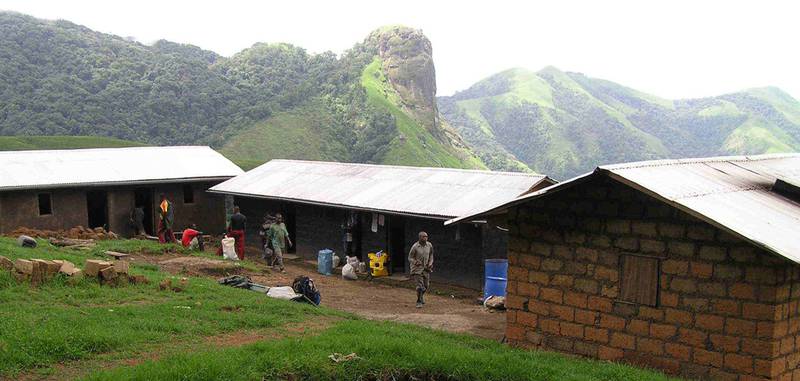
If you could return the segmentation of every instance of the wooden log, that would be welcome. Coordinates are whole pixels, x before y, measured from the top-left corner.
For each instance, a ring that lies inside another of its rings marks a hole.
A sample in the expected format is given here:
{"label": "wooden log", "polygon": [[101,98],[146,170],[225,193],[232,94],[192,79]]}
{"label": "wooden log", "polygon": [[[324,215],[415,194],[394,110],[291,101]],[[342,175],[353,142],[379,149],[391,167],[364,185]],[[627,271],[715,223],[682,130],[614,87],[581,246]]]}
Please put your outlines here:
{"label": "wooden log", "polygon": [[59,272],[61,265],[53,261],[41,259],[32,259],[32,261],[37,262],[44,272],[44,278],[48,279],[52,277]]}
{"label": "wooden log", "polygon": [[113,266],[117,274],[126,274],[126,276],[129,272],[129,262],[121,260],[117,260],[113,262]]}
{"label": "wooden log", "polygon": [[60,269],[59,267],[59,272],[66,274],[66,275],[71,276],[74,274],[75,270],[79,270],[72,262],[66,261],[62,261]]}
{"label": "wooden log", "polygon": [[33,260],[29,262],[31,262],[32,266],[32,272],[30,275],[31,286],[36,286],[41,285],[47,278],[47,264],[37,261]]}
{"label": "wooden log", "polygon": [[3,269],[8,270],[12,270],[14,267],[14,262],[4,256],[0,256],[0,268]]}
{"label": "wooden log", "polygon": [[104,254],[112,257],[118,260],[120,260],[130,256],[130,254],[117,252],[111,251],[105,251]]}
{"label": "wooden log", "polygon": [[109,266],[100,270],[100,277],[104,282],[108,282],[114,280],[117,276],[117,274],[113,266]]}
{"label": "wooden log", "polygon": [[30,275],[33,273],[34,269],[34,265],[32,261],[23,259],[17,259],[14,263],[14,267],[16,271],[23,274]]}
{"label": "wooden log", "polygon": [[87,276],[96,277],[99,275],[101,271],[114,265],[110,262],[98,260],[86,260],[84,268],[84,272]]}
{"label": "wooden log", "polygon": [[77,246],[82,247],[92,247],[96,244],[94,240],[90,239],[85,239],[63,238],[50,238],[49,242],[55,246],[66,247],[73,247]]}

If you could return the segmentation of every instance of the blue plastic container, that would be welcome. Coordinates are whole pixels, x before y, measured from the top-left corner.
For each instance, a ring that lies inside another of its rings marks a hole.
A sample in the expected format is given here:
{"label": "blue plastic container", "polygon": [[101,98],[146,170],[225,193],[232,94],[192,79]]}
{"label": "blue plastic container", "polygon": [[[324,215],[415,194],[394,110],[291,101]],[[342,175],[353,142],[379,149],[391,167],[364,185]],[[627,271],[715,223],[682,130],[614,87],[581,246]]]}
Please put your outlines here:
{"label": "blue plastic container", "polygon": [[325,275],[332,275],[332,257],[334,252],[329,249],[323,249],[318,252],[318,273]]}
{"label": "blue plastic container", "polygon": [[485,262],[485,275],[484,296],[484,300],[491,296],[506,296],[507,277],[508,269],[508,261],[505,259],[487,259]]}

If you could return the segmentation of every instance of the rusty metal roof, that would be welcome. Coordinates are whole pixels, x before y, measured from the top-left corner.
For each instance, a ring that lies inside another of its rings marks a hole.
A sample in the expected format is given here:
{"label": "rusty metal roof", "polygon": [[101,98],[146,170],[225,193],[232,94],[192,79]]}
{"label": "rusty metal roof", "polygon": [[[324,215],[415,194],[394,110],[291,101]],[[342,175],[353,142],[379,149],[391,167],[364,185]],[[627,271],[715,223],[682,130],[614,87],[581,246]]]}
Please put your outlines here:
{"label": "rusty metal roof", "polygon": [[56,150],[12,151],[0,152],[0,191],[28,189],[62,188],[63,187],[136,184],[208,180],[223,180],[244,173],[241,169],[217,152],[206,146],[177,146],[173,147],[145,147]]}
{"label": "rusty metal roof", "polygon": [[545,196],[562,189],[583,183],[596,176],[607,176],[641,191],[757,245],[800,264],[800,203],[785,193],[773,189],[776,182],[790,184],[800,184],[800,154],[777,154],[769,155],[741,156],[649,161],[599,167],[593,172],[521,197],[478,213],[449,220],[447,224],[476,218],[481,215],[496,213],[531,199]]}
{"label": "rusty metal roof", "polygon": [[553,184],[552,180],[543,175],[489,171],[344,163],[286,160],[273,160],[244,174],[212,187],[211,192],[263,198],[372,211],[446,219],[484,209],[490,206],[514,199],[542,182]]}

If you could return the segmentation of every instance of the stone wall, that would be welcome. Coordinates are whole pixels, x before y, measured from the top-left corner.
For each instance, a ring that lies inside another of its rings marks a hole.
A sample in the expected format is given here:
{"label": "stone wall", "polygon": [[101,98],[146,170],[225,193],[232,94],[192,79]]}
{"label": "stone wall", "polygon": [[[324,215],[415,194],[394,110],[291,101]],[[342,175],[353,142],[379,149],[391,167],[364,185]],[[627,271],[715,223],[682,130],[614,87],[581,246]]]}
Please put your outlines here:
{"label": "stone wall", "polygon": [[[510,228],[507,339],[511,345],[552,350],[652,367],[691,378],[736,379],[787,379],[800,377],[797,371],[800,287],[798,266],[752,245],[644,194],[606,178],[597,178],[585,183],[510,209],[507,217]],[[620,301],[621,255],[626,253],[660,258],[657,305],[651,306]]]}

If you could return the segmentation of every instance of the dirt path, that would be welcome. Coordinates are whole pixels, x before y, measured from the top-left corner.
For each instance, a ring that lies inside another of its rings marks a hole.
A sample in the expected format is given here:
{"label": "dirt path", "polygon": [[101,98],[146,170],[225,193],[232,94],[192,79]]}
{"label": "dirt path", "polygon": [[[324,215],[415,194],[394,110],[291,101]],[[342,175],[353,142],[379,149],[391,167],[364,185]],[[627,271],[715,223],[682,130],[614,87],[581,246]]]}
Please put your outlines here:
{"label": "dirt path", "polygon": [[[286,274],[270,271],[263,263],[252,262],[259,271],[241,269],[241,273],[250,276],[254,282],[270,286],[290,285],[295,277],[301,275],[310,276],[315,282],[322,295],[322,305],[356,314],[369,319],[394,321],[421,325],[457,333],[467,333],[499,341],[504,336],[505,313],[488,311],[474,301],[479,296],[476,291],[472,297],[464,298],[464,290],[458,290],[459,297],[451,297],[448,289],[441,286],[431,285],[435,292],[437,288],[445,295],[426,295],[426,306],[420,309],[415,308],[416,295],[414,289],[387,284],[382,281],[369,281],[363,280],[353,281],[343,280],[339,275],[325,276],[317,273],[312,266],[299,260],[287,261]],[[208,276],[218,276],[220,271],[207,269],[224,265],[208,259],[199,257],[189,257],[185,260],[193,266],[181,266],[176,264],[184,261],[172,255],[161,256],[136,256],[135,260],[140,260],[161,265],[164,270],[175,272],[179,270],[193,274],[204,274]]]}

